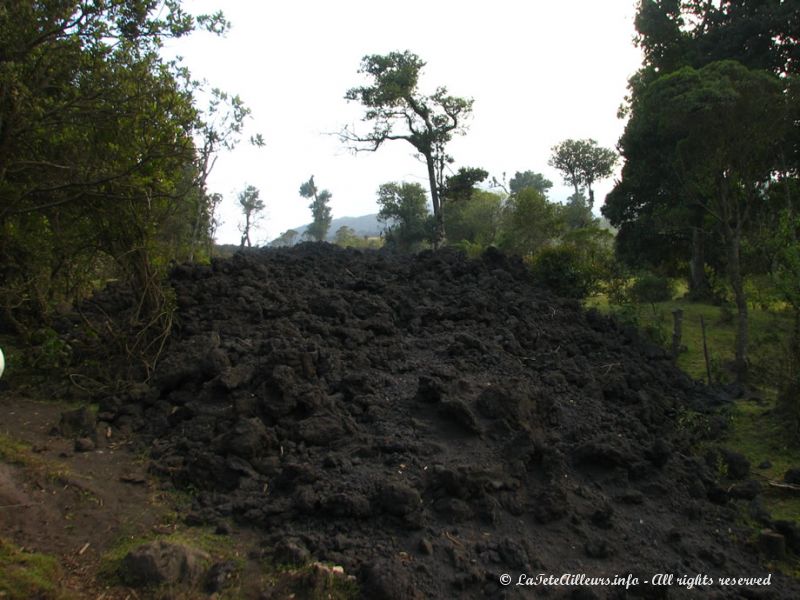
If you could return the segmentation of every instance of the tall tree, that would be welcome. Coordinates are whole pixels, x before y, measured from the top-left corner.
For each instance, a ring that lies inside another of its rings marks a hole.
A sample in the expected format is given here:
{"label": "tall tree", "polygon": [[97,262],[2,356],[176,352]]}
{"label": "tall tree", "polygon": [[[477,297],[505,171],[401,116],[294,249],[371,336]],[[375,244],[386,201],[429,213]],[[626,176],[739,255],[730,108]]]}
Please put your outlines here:
{"label": "tall tree", "polygon": [[515,194],[526,188],[530,188],[535,190],[546,197],[553,183],[541,174],[530,170],[522,172],[516,172],[509,182],[509,194]]}
{"label": "tall tree", "polygon": [[[638,34],[636,40],[644,55],[643,67],[629,81],[630,94],[620,116],[636,113],[638,101],[653,81],[686,65],[698,69],[714,61],[733,59],[752,69],[763,69],[782,76],[788,91],[794,78],[785,76],[800,73],[800,12],[793,1],[777,0],[698,1],[694,0],[641,0],[635,23]],[[637,120],[631,120],[619,144],[620,150],[625,159],[622,178],[608,197],[603,212],[618,229],[617,250],[639,259],[649,257],[651,263],[671,264],[688,263],[690,295],[698,299],[708,297],[710,289],[705,268],[716,261],[718,231],[714,231],[713,219],[695,203],[683,201],[684,190],[665,155],[676,142],[662,136],[659,142],[649,140],[632,129]],[[783,155],[780,178],[792,177],[800,162],[788,146]],[[795,136],[800,127],[792,127]]]}
{"label": "tall tree", "polygon": [[596,225],[598,220],[592,215],[592,210],[583,194],[572,195],[562,207],[561,211],[566,227],[571,230],[586,228]]}
{"label": "tall tree", "polygon": [[366,109],[363,121],[372,124],[372,132],[360,135],[345,126],[340,137],[356,151],[376,151],[386,141],[403,140],[412,145],[426,165],[431,199],[436,223],[435,246],[445,240],[444,209],[441,196],[444,187],[445,167],[452,162],[452,157],[445,151],[454,134],[464,133],[464,121],[471,113],[473,100],[449,95],[445,87],[439,87],[430,95],[421,94],[418,87],[420,75],[426,63],[409,51],[379,55],[368,55],[363,58],[360,72],[370,77],[371,85],[350,88],[345,95],[346,100],[360,102]]}
{"label": "tall tree", "polygon": [[391,183],[383,184],[379,187],[377,202],[380,209],[378,215],[378,221],[386,224],[384,235],[388,243],[392,244],[403,250],[409,250],[430,239],[432,232],[429,208],[424,188],[419,183]]}
{"label": "tall tree", "polygon": [[318,190],[312,174],[309,180],[301,185],[299,192],[302,197],[313,200],[309,206],[312,212],[313,221],[306,230],[305,235],[316,241],[324,241],[329,231],[332,219],[331,209],[329,205],[332,194],[327,190]]}
{"label": "tall tree", "polygon": [[244,224],[241,229],[242,233],[241,243],[241,247],[244,248],[246,243],[248,248],[252,246],[250,237],[250,233],[262,216],[261,214],[265,207],[265,203],[260,197],[260,192],[254,185],[249,185],[241,192],[240,192],[237,199],[245,219]]}
{"label": "tall tree", "polygon": [[670,172],[669,182],[680,187],[672,192],[684,200],[688,213],[699,210],[714,223],[724,244],[726,257],[726,270],[735,299],[738,315],[736,350],[736,370],[743,378],[747,369],[748,314],[741,260],[742,241],[751,218],[762,202],[764,189],[777,167],[783,137],[788,127],[783,86],[778,78],[762,71],[751,71],[732,60],[710,64],[698,70],[686,67],[655,80],[640,93],[634,105],[626,132],[632,148],[642,144],[660,148],[664,168]]}
{"label": "tall tree", "polygon": [[635,22],[638,34],[636,40],[644,54],[644,67],[650,78],[669,73],[683,66],[698,68],[710,63],[728,59],[735,60],[750,68],[770,71],[777,75],[798,74],[800,70],[800,13],[794,0],[641,0]]}
{"label": "tall tree", "polygon": [[565,183],[574,186],[575,195],[579,194],[584,186],[588,192],[588,200],[590,209],[594,204],[594,192],[591,186],[597,181],[609,177],[612,173],[617,160],[617,154],[612,150],[598,146],[596,141],[592,139],[579,140],[567,139],[552,147],[552,156],[548,163],[562,173]]}

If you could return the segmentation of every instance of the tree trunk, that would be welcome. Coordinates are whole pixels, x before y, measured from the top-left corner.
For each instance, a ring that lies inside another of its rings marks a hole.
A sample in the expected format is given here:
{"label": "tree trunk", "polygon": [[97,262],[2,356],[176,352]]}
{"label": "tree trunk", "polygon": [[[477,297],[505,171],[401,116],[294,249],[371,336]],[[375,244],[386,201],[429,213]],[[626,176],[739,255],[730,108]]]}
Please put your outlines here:
{"label": "tree trunk", "polygon": [[432,154],[424,154],[427,166],[432,203],[435,221],[435,229],[433,243],[435,250],[445,243],[445,234],[443,208],[440,200],[434,160]]}
{"label": "tree trunk", "polygon": [[742,382],[746,379],[748,363],[748,310],[740,261],[740,234],[727,228],[726,235],[728,246],[728,273],[737,308],[737,323],[735,357],[735,370],[738,382]]}
{"label": "tree trunk", "polygon": [[704,236],[704,231],[699,227],[692,228],[692,247],[690,263],[689,293],[692,300],[704,300],[710,298],[710,285],[705,271]]}

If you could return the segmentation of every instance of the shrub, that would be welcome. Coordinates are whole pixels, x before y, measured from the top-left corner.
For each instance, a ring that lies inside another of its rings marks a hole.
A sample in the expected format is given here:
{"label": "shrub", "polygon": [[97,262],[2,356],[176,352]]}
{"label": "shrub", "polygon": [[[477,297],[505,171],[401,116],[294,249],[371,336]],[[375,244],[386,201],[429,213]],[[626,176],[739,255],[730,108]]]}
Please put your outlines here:
{"label": "shrub", "polygon": [[597,278],[592,272],[590,267],[584,262],[576,249],[570,246],[559,246],[540,250],[530,262],[531,271],[535,279],[559,295],[566,297],[581,299],[587,296],[595,287]]}
{"label": "shrub", "polygon": [[604,290],[610,305],[622,306],[633,303],[630,293],[630,289],[632,284],[632,279],[631,275],[626,267],[617,260],[611,262],[604,278],[603,285]]}
{"label": "shrub", "polygon": [[636,278],[632,285],[630,291],[631,296],[636,302],[654,304],[658,302],[671,300],[674,293],[674,286],[671,279],[651,273],[645,273]]}

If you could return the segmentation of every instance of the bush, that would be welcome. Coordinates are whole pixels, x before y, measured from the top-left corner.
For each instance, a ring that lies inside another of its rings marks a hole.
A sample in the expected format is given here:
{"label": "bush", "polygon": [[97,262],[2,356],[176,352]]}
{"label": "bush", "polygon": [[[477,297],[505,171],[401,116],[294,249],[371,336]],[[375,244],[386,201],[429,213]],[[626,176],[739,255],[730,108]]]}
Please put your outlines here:
{"label": "bush", "polygon": [[654,304],[658,302],[667,301],[671,300],[674,293],[674,286],[671,279],[651,273],[645,273],[636,278],[630,289],[630,293],[633,300],[640,303],[645,303]]}
{"label": "bush", "polygon": [[602,287],[610,305],[622,306],[633,303],[631,298],[630,291],[632,283],[632,277],[628,270],[623,264],[615,260],[610,263],[602,283]]}
{"label": "bush", "polygon": [[538,252],[530,262],[531,271],[535,279],[560,296],[583,299],[592,291],[597,282],[597,278],[590,268],[581,258],[580,253],[572,246],[560,246],[551,248],[546,248]]}

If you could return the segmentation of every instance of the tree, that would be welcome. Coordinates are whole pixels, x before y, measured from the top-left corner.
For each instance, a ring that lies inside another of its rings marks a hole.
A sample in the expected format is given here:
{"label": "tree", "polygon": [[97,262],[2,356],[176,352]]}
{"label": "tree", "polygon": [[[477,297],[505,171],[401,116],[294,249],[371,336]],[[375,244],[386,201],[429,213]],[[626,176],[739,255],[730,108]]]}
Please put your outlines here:
{"label": "tree", "polygon": [[790,207],[781,214],[778,227],[772,232],[778,243],[779,250],[776,258],[773,278],[783,298],[792,309],[794,321],[784,365],[782,381],[778,382],[778,400],[777,407],[782,413],[782,418],[787,424],[795,442],[800,442],[800,231],[800,219]]}
{"label": "tree", "polygon": [[785,0],[725,0],[717,2],[692,0],[641,0],[635,22],[638,34],[636,41],[643,51],[645,69],[655,75],[663,75],[685,66],[700,68],[710,63],[728,59],[737,61],[752,69],[766,70],[778,75],[797,74],[800,70],[798,59],[798,44],[800,28],[796,3]]}
{"label": "tree", "polygon": [[563,221],[558,205],[549,201],[539,192],[531,188],[525,188],[515,195],[510,197],[504,208],[502,219],[502,230],[500,236],[500,247],[505,250],[526,257],[531,256],[544,247],[554,244],[563,231]]}
{"label": "tree", "polygon": [[249,185],[238,195],[238,202],[245,218],[245,222],[241,229],[242,233],[241,246],[243,249],[246,243],[248,248],[251,247],[250,233],[258,221],[261,217],[261,213],[265,207],[264,201],[259,198],[260,192],[255,186]]}
{"label": "tree", "polygon": [[332,219],[331,209],[329,205],[332,194],[327,190],[318,190],[312,175],[308,181],[303,183],[300,188],[299,193],[302,197],[313,200],[309,206],[312,212],[313,221],[306,230],[305,235],[316,241],[325,241]]}
{"label": "tree", "polygon": [[378,221],[386,224],[385,235],[387,242],[394,245],[403,250],[409,250],[430,239],[432,234],[431,217],[428,207],[428,202],[423,187],[417,183],[392,183],[383,184],[379,187],[377,202],[380,208],[378,215]]}
{"label": "tree", "polygon": [[594,192],[591,186],[597,181],[609,177],[612,173],[617,160],[617,154],[612,150],[598,146],[594,139],[579,140],[568,139],[552,147],[552,155],[548,164],[563,173],[565,183],[574,186],[575,195],[580,194],[582,186],[587,188],[589,207],[592,208],[594,204]]}
{"label": "tree", "polygon": [[[131,281],[142,299],[129,317],[134,324],[156,324],[161,334],[169,328],[169,311],[160,280],[170,259],[186,260],[211,236],[214,196],[205,190],[203,176],[221,145],[212,146],[203,158],[197,143],[212,131],[204,127],[210,114],[194,105],[201,87],[177,61],[164,61],[159,52],[165,40],[187,35],[199,27],[220,33],[228,26],[221,14],[192,17],[182,9],[180,0],[85,2],[70,0],[58,2],[6,2],[0,10],[0,295],[3,325],[24,333],[26,321],[40,327],[54,303],[74,300],[90,292],[94,281],[118,276]],[[240,102],[230,119],[212,128],[216,136],[234,145],[247,111]],[[227,114],[232,104],[227,98],[217,105],[217,115]],[[150,344],[147,334],[136,338]]]}
{"label": "tree", "polygon": [[498,194],[481,190],[475,190],[468,199],[451,205],[448,209],[448,237],[450,242],[468,242],[480,248],[485,248],[496,242],[500,227],[502,211],[502,198]]}
{"label": "tree", "polygon": [[488,172],[481,168],[461,167],[456,174],[445,178],[445,183],[442,198],[450,203],[468,200],[476,189],[476,185],[485,180],[488,176]]}
{"label": "tree", "polygon": [[[636,18],[637,44],[644,53],[644,65],[629,81],[630,94],[620,115],[634,113],[638,101],[652,82],[685,66],[698,69],[716,61],[734,59],[749,68],[769,71],[782,77],[789,94],[794,78],[789,75],[800,73],[800,34],[800,24],[796,3],[779,0],[700,1],[694,0],[641,0]],[[649,262],[673,265],[681,261],[688,262],[690,293],[696,299],[708,298],[710,287],[705,273],[707,266],[715,267],[718,231],[714,231],[714,221],[695,203],[682,201],[683,188],[668,167],[666,156],[674,142],[661,137],[661,146],[630,130],[630,123],[618,145],[625,160],[622,179],[608,197],[603,212],[619,230],[617,249],[628,253],[631,258],[649,256]],[[783,179],[793,177],[800,163],[798,154],[786,149],[778,175]],[[800,129],[796,124],[792,129],[795,136]]]}
{"label": "tree", "polygon": [[552,187],[553,183],[547,179],[542,174],[529,170],[522,172],[516,172],[509,182],[509,194],[517,194],[522,190],[528,188],[534,189],[547,198],[548,191]]}
{"label": "tree", "polygon": [[694,208],[713,222],[724,244],[727,275],[734,295],[738,316],[736,343],[736,371],[743,378],[747,369],[748,313],[741,259],[742,240],[753,213],[763,201],[765,186],[778,165],[782,139],[788,128],[782,82],[764,71],[751,71],[733,60],[710,64],[698,70],[686,67],[657,79],[641,91],[633,107],[626,134],[632,147],[646,145],[660,149],[663,166],[669,173],[668,183],[679,186],[671,194],[683,199],[689,215]]}
{"label": "tree", "polygon": [[338,228],[333,239],[335,244],[341,247],[354,247],[358,246],[361,240],[353,228],[345,225]]}
{"label": "tree", "polygon": [[418,89],[419,78],[425,63],[416,54],[406,51],[379,55],[368,55],[363,58],[360,72],[371,78],[371,85],[350,88],[345,95],[346,100],[360,102],[366,109],[363,121],[372,124],[372,131],[362,135],[344,128],[339,136],[356,151],[377,151],[385,141],[403,140],[411,144],[425,163],[436,226],[434,245],[437,246],[445,240],[445,223],[441,196],[444,186],[445,167],[453,161],[445,149],[453,136],[464,132],[464,121],[472,111],[473,100],[449,95],[445,87],[439,87],[431,95],[424,95]]}
{"label": "tree", "polygon": [[571,195],[561,210],[565,225],[570,230],[585,228],[594,226],[598,221],[592,213],[591,208],[583,194]]}
{"label": "tree", "polygon": [[281,234],[281,235],[270,243],[271,246],[277,247],[290,246],[294,245],[299,234],[296,230],[290,229]]}

